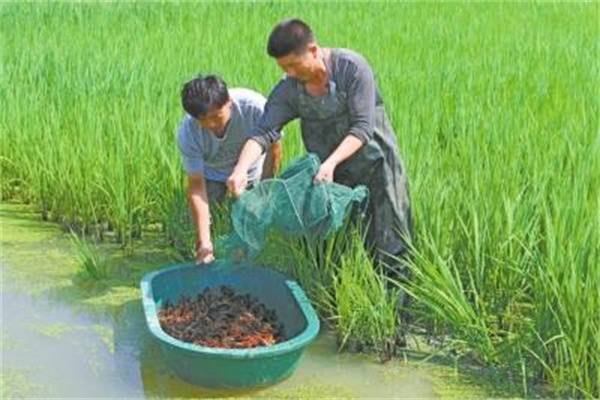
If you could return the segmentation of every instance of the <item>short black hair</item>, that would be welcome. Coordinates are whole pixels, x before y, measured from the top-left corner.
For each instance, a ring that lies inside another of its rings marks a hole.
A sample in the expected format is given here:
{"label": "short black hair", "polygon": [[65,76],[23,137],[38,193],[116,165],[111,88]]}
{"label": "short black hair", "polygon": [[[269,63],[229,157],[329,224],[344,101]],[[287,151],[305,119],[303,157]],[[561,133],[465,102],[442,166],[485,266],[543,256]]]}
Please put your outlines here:
{"label": "short black hair", "polygon": [[270,56],[274,58],[282,57],[294,53],[298,54],[304,51],[308,44],[315,41],[315,37],[311,29],[306,23],[299,19],[286,19],[277,24],[271,33],[268,40],[267,51]]}
{"label": "short black hair", "polygon": [[223,107],[229,99],[229,93],[226,83],[219,77],[215,75],[199,75],[199,76],[184,84],[181,93],[182,105],[188,114],[195,118],[200,118],[207,114],[211,109]]}

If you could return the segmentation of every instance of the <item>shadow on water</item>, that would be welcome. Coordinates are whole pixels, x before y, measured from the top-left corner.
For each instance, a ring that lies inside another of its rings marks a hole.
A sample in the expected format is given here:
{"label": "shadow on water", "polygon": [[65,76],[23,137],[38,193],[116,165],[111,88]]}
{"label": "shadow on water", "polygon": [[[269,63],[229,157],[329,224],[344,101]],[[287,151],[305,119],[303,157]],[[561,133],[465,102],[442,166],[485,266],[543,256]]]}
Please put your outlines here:
{"label": "shadow on water", "polygon": [[176,261],[158,242],[138,246],[133,256],[125,257],[112,245],[102,246],[109,255],[115,278],[96,284],[89,284],[79,278],[73,250],[68,237],[51,224],[41,223],[38,217],[18,206],[2,205],[0,209],[1,268],[2,276],[2,348],[1,397],[48,397],[207,398],[464,398],[515,397],[520,394],[518,385],[501,384],[500,380],[481,369],[468,371],[433,362],[418,362],[418,352],[408,353],[407,358],[380,365],[375,355],[337,353],[334,335],[324,332],[306,351],[298,368],[290,378],[274,386],[235,391],[217,391],[200,388],[181,381],[168,370],[160,346],[147,329],[140,299],[139,282],[145,273]]}

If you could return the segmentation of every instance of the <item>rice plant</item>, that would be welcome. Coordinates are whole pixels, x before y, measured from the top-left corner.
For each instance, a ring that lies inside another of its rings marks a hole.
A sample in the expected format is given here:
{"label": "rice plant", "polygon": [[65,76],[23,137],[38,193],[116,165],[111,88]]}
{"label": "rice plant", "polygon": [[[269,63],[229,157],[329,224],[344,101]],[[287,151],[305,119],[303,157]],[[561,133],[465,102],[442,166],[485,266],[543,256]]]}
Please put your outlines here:
{"label": "rice plant", "polygon": [[[0,133],[0,198],[31,203],[46,218],[60,222],[65,228],[98,233],[100,237],[115,237],[125,249],[141,238],[147,224],[157,224],[184,254],[191,252],[184,179],[174,135],[182,115],[178,95],[181,84],[201,71],[221,74],[230,86],[244,86],[267,94],[282,73],[265,54],[265,39],[273,24],[294,15],[309,21],[322,45],[357,49],[371,62],[408,170],[417,236],[411,268],[414,279],[403,287],[413,295],[414,322],[442,338],[469,361],[501,366],[517,374],[526,392],[533,382],[549,382],[558,396],[600,398],[600,290],[599,161],[600,7],[597,2],[443,2],[338,2],[62,3],[0,3]],[[358,243],[339,258],[334,240],[315,247],[300,240],[269,247],[263,259],[296,275],[323,315],[345,337],[365,337],[378,346],[392,329],[389,303],[378,275],[373,275]],[[283,140],[284,163],[304,152],[297,124],[291,124]],[[352,242],[353,232],[346,230],[336,236]]]}
{"label": "rice plant", "polygon": [[72,230],[70,233],[72,246],[73,245],[78,262],[79,269],[78,278],[83,281],[96,282],[100,281],[109,277],[111,272],[110,270],[108,258],[92,243],[83,236],[80,236]]}

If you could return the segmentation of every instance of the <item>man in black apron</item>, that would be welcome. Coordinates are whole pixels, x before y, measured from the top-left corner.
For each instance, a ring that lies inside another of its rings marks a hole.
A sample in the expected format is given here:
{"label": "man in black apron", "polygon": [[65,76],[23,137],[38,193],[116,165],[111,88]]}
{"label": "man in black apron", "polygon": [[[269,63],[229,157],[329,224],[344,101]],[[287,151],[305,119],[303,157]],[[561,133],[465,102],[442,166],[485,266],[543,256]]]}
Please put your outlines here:
{"label": "man in black apron", "polygon": [[271,33],[268,43],[268,53],[287,74],[275,87],[268,98],[263,115],[243,149],[237,164],[227,182],[229,189],[237,196],[246,188],[248,168],[271,144],[279,140],[281,128],[291,120],[300,118],[302,138],[307,151],[317,154],[323,164],[314,179],[315,183],[333,181],[351,187],[364,184],[371,191],[367,214],[368,218],[367,243],[379,265],[386,270],[392,269],[400,278],[407,278],[408,271],[401,261],[406,257],[412,234],[411,213],[406,170],[399,154],[395,133],[389,121],[370,66],[361,55],[351,50],[336,48],[323,48],[318,45],[309,26],[300,20],[292,19],[279,23]]}

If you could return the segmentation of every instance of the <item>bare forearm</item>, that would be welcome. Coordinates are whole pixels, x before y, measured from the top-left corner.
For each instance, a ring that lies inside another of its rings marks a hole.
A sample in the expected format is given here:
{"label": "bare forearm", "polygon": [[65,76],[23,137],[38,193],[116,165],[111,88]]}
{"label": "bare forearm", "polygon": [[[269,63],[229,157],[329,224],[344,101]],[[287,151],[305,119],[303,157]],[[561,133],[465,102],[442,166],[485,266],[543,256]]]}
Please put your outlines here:
{"label": "bare forearm", "polygon": [[349,134],[344,139],[333,152],[321,165],[318,172],[314,176],[313,181],[315,184],[332,182],[334,177],[334,172],[337,166],[351,156],[362,147],[363,141],[353,135]]}
{"label": "bare forearm", "polygon": [[235,172],[241,172],[246,173],[250,167],[261,155],[263,151],[262,147],[254,140],[247,140],[241,152],[237,163],[234,169]]}
{"label": "bare forearm", "polygon": [[200,188],[196,186],[194,187],[190,187],[189,191],[190,205],[195,228],[196,228],[197,240],[201,243],[211,243],[210,226],[210,212],[207,193],[205,188]]}
{"label": "bare forearm", "polygon": [[360,139],[353,135],[347,135],[345,139],[341,142],[331,155],[323,162],[336,166],[338,165],[353,155],[357,151],[362,147],[363,143]]}

